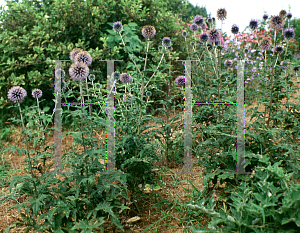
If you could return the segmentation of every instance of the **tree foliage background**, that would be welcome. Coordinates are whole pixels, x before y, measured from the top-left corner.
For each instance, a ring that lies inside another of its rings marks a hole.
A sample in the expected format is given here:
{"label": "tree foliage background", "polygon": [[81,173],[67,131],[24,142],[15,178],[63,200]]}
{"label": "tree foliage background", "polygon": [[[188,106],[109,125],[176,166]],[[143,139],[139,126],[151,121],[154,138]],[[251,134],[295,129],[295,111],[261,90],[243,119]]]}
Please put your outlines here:
{"label": "tree foliage background", "polygon": [[[186,51],[180,47],[184,40],[181,34],[183,23],[179,25],[173,22],[180,21],[190,22],[197,13],[207,17],[206,9],[202,7],[195,7],[187,1],[173,0],[85,0],[51,0],[33,1],[25,0],[21,3],[17,0],[7,0],[6,10],[2,7],[0,14],[0,54],[1,59],[0,72],[0,111],[1,117],[0,124],[2,128],[8,118],[17,114],[17,109],[7,107],[13,104],[7,98],[7,92],[12,86],[19,85],[25,88],[28,96],[22,104],[28,106],[35,104],[35,100],[31,96],[31,91],[35,88],[41,89],[43,93],[41,107],[49,106],[52,110],[54,106],[53,96],[55,63],[47,60],[68,60],[70,51],[74,48],[79,47],[89,52],[93,58],[93,63],[89,70],[100,71],[100,79],[106,84],[106,62],[99,62],[100,59],[125,60],[121,67],[127,67],[130,59],[124,48],[118,35],[113,36],[109,34],[107,30],[112,30],[112,23],[119,20],[124,25],[130,26],[126,31],[132,40],[133,51],[136,57],[144,57],[146,49],[141,42],[147,41],[141,35],[141,28],[146,25],[153,25],[156,29],[157,33],[151,46],[156,49],[161,45],[161,41],[164,36],[169,36],[172,40],[173,50],[178,51],[179,60],[186,57]],[[149,54],[147,63],[159,64],[153,57]],[[68,75],[69,63],[63,68]]]}

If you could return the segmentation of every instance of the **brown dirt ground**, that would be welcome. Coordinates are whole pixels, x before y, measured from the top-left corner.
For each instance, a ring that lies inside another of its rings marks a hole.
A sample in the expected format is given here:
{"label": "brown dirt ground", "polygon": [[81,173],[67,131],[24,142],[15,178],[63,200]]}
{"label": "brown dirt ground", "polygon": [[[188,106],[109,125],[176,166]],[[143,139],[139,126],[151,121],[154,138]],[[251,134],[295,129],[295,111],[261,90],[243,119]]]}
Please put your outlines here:
{"label": "brown dirt ground", "polygon": [[[179,202],[188,200],[188,192],[184,188],[192,189],[192,186],[186,180],[190,180],[195,186],[201,190],[203,190],[202,180],[201,180],[203,168],[196,166],[192,170],[200,174],[190,175],[187,178],[186,175],[175,175],[174,172],[180,172],[184,166],[180,165],[175,168],[169,170],[166,174],[162,175],[163,181],[167,184],[162,190],[158,191],[158,195],[165,198],[172,198],[175,200],[177,197]],[[153,201],[150,197],[148,201],[144,201],[138,204],[142,210],[141,214],[137,212],[133,214],[141,217],[141,220],[127,228],[125,232],[139,232],[162,218],[160,210],[151,204]],[[18,201],[9,200],[0,205],[0,233],[5,231],[3,230],[15,222],[14,217],[20,218],[20,212],[19,214],[15,208],[6,213],[8,209],[19,202],[25,202],[29,197],[22,197]],[[178,232],[176,233],[183,232],[184,225],[179,220],[184,218],[185,214],[177,211],[176,208],[172,208],[171,212],[171,216],[163,220],[154,226],[158,227],[157,232]],[[25,155],[20,156],[17,152],[10,154],[7,158],[13,169],[21,169],[20,171],[16,171],[13,175],[21,175],[27,173],[23,166],[27,165],[24,161]],[[13,139],[9,142],[17,147],[24,147],[23,140],[20,129],[19,127],[13,135]],[[63,153],[72,147],[73,138],[70,135],[63,137],[63,141],[64,149]],[[255,102],[251,105],[246,107],[246,111],[252,107],[259,106],[258,111],[265,112],[264,106]],[[26,228],[25,227],[18,227],[8,232],[16,232],[20,233],[25,232]],[[298,103],[298,102],[295,98],[300,95],[298,90],[297,93],[292,95],[292,97],[289,102]],[[47,140],[47,145],[48,145],[54,142],[53,133]],[[0,193],[4,194],[8,194],[9,190],[8,187],[4,187]],[[100,132],[94,136],[96,136],[99,140],[104,138],[104,134]],[[246,116],[246,126],[249,124],[250,116],[249,112]],[[200,222],[194,222],[193,224],[201,223],[204,226],[208,219],[205,219]],[[128,216],[122,216],[121,221],[122,223],[130,217]],[[179,129],[182,133],[183,127],[183,123]],[[151,122],[150,125],[156,125],[156,122]],[[170,116],[173,116],[180,112],[178,111]],[[296,77],[293,82],[296,84]],[[256,121],[255,117],[251,122]],[[48,160],[47,165],[51,164]]]}

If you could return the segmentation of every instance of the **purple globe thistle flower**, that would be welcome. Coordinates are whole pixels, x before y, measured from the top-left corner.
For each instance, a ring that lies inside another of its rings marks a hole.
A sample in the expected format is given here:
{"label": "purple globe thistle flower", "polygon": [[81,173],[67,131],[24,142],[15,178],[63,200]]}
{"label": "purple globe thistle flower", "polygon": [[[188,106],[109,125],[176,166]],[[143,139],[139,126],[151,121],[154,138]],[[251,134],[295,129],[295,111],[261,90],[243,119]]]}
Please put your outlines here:
{"label": "purple globe thistle flower", "polygon": [[183,37],[186,37],[187,36],[187,32],[185,31],[183,31],[182,34]]}
{"label": "purple globe thistle flower", "polygon": [[209,40],[211,43],[220,41],[221,35],[221,33],[216,29],[212,29],[208,31],[209,39]]}
{"label": "purple globe thistle flower", "polygon": [[237,34],[239,31],[239,27],[235,24],[234,24],[231,29],[231,31],[233,34]]}
{"label": "purple globe thistle flower", "polygon": [[250,24],[249,22],[249,27],[253,30],[257,29],[258,25],[258,20],[254,19],[251,19]]}
{"label": "purple globe thistle flower", "polygon": [[234,64],[233,63],[231,60],[226,60],[224,63],[224,64],[226,67],[230,67]]}
{"label": "purple globe thistle flower", "polygon": [[123,100],[124,102],[127,101],[132,101],[132,97],[133,95],[129,93],[128,94],[124,94],[123,96]]}
{"label": "purple globe thistle flower", "polygon": [[113,25],[113,30],[118,33],[122,31],[123,29],[122,23],[118,21],[116,22],[114,22]]}
{"label": "purple globe thistle flower", "polygon": [[275,48],[275,53],[280,54],[282,54],[284,51],[284,49],[282,45],[277,45]]}
{"label": "purple globe thistle flower", "polygon": [[197,31],[198,29],[198,25],[194,23],[190,25],[190,29],[193,31]]}
{"label": "purple globe thistle flower", "polygon": [[132,79],[131,75],[126,73],[122,73],[120,76],[120,81],[123,83],[129,83],[133,80]]}
{"label": "purple globe thistle flower", "polygon": [[270,50],[271,46],[271,42],[272,43],[270,39],[266,38],[264,38],[261,43],[260,48],[265,51],[266,50]]}
{"label": "purple globe thistle flower", "polygon": [[202,29],[204,29],[208,28],[206,23],[203,23],[201,26]]}
{"label": "purple globe thistle flower", "polygon": [[79,48],[77,48],[73,49],[70,53],[70,56],[69,56],[72,61],[73,62],[74,62],[75,56],[79,53],[83,51],[83,50]]}
{"label": "purple globe thistle flower", "polygon": [[206,33],[202,33],[199,37],[199,38],[201,42],[204,42],[208,41],[209,37],[209,35],[205,32]]}
{"label": "purple globe thistle flower", "polygon": [[185,76],[179,76],[175,79],[175,83],[180,86],[184,86],[185,84]]}
{"label": "purple globe thistle flower", "polygon": [[289,19],[293,18],[292,17],[292,14],[291,13],[287,13],[286,17]]}
{"label": "purple globe thistle flower", "polygon": [[200,26],[204,23],[204,19],[202,15],[196,15],[193,20],[193,23],[198,24],[196,25]]}
{"label": "purple globe thistle flower", "polygon": [[79,62],[85,63],[88,66],[90,66],[92,62],[92,57],[88,52],[84,51],[78,53],[77,54],[74,59],[74,63]]}
{"label": "purple globe thistle flower", "polygon": [[269,24],[270,28],[280,30],[278,29],[283,28],[284,24],[284,20],[279,16],[274,16],[270,19]]}
{"label": "purple globe thistle flower", "polygon": [[299,70],[300,66],[298,65],[293,67],[293,70],[296,74]]}
{"label": "purple globe thistle flower", "polygon": [[81,80],[82,81],[86,79],[88,77],[89,73],[89,69],[87,65],[85,63],[81,62],[76,62],[78,63],[73,63],[69,69],[69,74],[71,78],[77,81]]}
{"label": "purple globe thistle flower", "polygon": [[42,96],[42,91],[39,89],[35,89],[32,91],[32,95],[35,99],[43,97]]}
{"label": "purple globe thistle flower", "polygon": [[27,93],[25,89],[19,86],[15,86],[11,88],[10,88],[7,95],[9,100],[10,100],[15,103],[20,103],[27,95]]}
{"label": "purple globe thistle flower", "polygon": [[220,8],[222,9],[218,9],[217,12],[217,16],[218,20],[225,20],[227,15],[227,10],[226,12],[225,8]]}
{"label": "purple globe thistle flower", "polygon": [[282,18],[284,18],[287,14],[288,13],[284,10],[282,10],[279,12],[279,16]]}
{"label": "purple globe thistle flower", "polygon": [[164,37],[162,40],[162,45],[166,47],[171,46],[171,39],[168,37]]}
{"label": "purple globe thistle flower", "polygon": [[284,31],[284,37],[286,40],[290,40],[295,37],[295,33],[293,28],[286,28]]}
{"label": "purple globe thistle flower", "polygon": [[150,25],[147,25],[143,27],[141,32],[142,32],[143,37],[147,39],[151,39],[155,36],[156,32],[156,31],[155,27]]}
{"label": "purple globe thistle flower", "polygon": [[267,20],[269,16],[266,14],[264,14],[263,17],[264,20]]}

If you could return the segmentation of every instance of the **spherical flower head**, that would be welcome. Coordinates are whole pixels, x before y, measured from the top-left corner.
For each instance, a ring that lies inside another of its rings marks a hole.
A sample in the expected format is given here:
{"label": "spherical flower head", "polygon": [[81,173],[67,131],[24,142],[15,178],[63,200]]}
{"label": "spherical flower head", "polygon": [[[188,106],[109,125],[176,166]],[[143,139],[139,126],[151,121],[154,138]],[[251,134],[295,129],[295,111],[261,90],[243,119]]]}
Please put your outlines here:
{"label": "spherical flower head", "polygon": [[83,50],[79,48],[77,48],[73,49],[70,53],[70,56],[69,56],[72,61],[73,63],[75,58],[75,57],[78,53],[83,51]]}
{"label": "spherical flower head", "polygon": [[204,22],[204,17],[201,15],[196,15],[193,20],[193,23],[198,24],[196,25],[201,26]]}
{"label": "spherical flower head", "polygon": [[205,23],[204,22],[201,26],[202,29],[204,29],[208,28],[207,24]]}
{"label": "spherical flower head", "polygon": [[120,81],[123,83],[129,83],[133,80],[132,79],[131,75],[126,73],[122,73],[120,76]]}
{"label": "spherical flower head", "polygon": [[220,41],[221,35],[221,33],[216,29],[212,29],[208,31],[209,39],[209,40],[211,43]]}
{"label": "spherical flower head", "polygon": [[207,21],[209,24],[212,24],[213,21],[212,18],[208,18]]}
{"label": "spherical flower head", "polygon": [[171,39],[168,37],[164,37],[162,40],[162,45],[166,47],[171,46]]}
{"label": "spherical flower head", "polygon": [[133,95],[129,93],[128,94],[124,94],[123,96],[123,100],[124,102],[127,101],[132,101],[132,97]]}
{"label": "spherical flower head", "polygon": [[278,29],[283,28],[284,24],[284,20],[279,16],[273,16],[270,20],[270,22],[269,20],[270,28],[280,30]]}
{"label": "spherical flower head", "polygon": [[120,72],[116,71],[114,72],[113,72],[112,76],[114,80],[115,81],[119,81],[120,80],[120,76],[121,76]]}
{"label": "spherical flower head", "polygon": [[286,17],[289,19],[293,18],[292,17],[292,14],[291,13],[287,13]]}
{"label": "spherical flower head", "polygon": [[266,38],[264,38],[261,42],[260,48],[265,51],[268,50],[270,50],[271,46],[271,42],[272,43],[270,39]]}
{"label": "spherical flower head", "polygon": [[185,84],[185,76],[179,76],[175,79],[175,83],[179,86],[184,86]]}
{"label": "spherical flower head", "polygon": [[217,21],[216,20],[215,17],[212,17],[213,22]]}
{"label": "spherical flower head", "polygon": [[277,45],[275,48],[275,53],[280,54],[282,54],[284,51],[284,49],[282,45]]}
{"label": "spherical flower head", "polygon": [[163,46],[159,46],[158,49],[160,52],[165,48]]}
{"label": "spherical flower head", "polygon": [[114,22],[113,25],[113,30],[118,33],[122,31],[123,29],[122,23],[118,21],[116,22]]}
{"label": "spherical flower head", "polygon": [[191,42],[190,45],[193,46],[196,44],[193,42]]}
{"label": "spherical flower head", "polygon": [[206,33],[202,33],[199,37],[199,38],[201,42],[205,42],[209,40],[209,36],[208,33],[204,32]]}
{"label": "spherical flower head", "polygon": [[187,36],[187,32],[185,31],[183,31],[182,34],[183,37],[186,37]]}
{"label": "spherical flower head", "polygon": [[295,33],[293,28],[286,28],[284,31],[284,37],[286,40],[290,40],[294,38],[295,37]]}
{"label": "spherical flower head", "polygon": [[245,50],[244,48],[244,53],[248,53],[249,51],[250,50],[246,48]]}
{"label": "spherical flower head", "polygon": [[258,20],[252,19],[251,20],[249,24],[250,29],[254,30],[257,29],[258,25]]}
{"label": "spherical flower head", "polygon": [[269,16],[266,14],[264,14],[263,17],[264,20],[267,20]]}
{"label": "spherical flower head", "polygon": [[226,67],[230,67],[234,64],[233,63],[231,60],[226,60],[224,63],[224,64]]}
{"label": "spherical flower head", "polygon": [[78,53],[77,54],[74,59],[74,63],[79,62],[85,63],[88,66],[90,66],[92,62],[92,57],[88,52],[84,51]]}
{"label": "spherical flower head", "polygon": [[299,70],[300,66],[298,65],[293,67],[293,71],[297,73]]}
{"label": "spherical flower head", "polygon": [[76,62],[78,63],[73,63],[69,69],[69,74],[71,78],[77,81],[84,80],[88,77],[89,73],[89,69],[87,65],[85,63],[81,62]]}
{"label": "spherical flower head", "polygon": [[39,89],[34,89],[32,92],[32,94],[33,98],[38,99],[36,98],[41,98],[42,96],[42,91]]}
{"label": "spherical flower head", "polygon": [[288,13],[284,10],[282,10],[279,12],[279,16],[282,18],[284,18],[287,14]]}
{"label": "spherical flower head", "polygon": [[235,24],[231,27],[231,31],[233,34],[237,34],[239,31],[239,27]]}
{"label": "spherical flower head", "polygon": [[60,75],[62,79],[63,78],[65,77],[65,71],[62,69],[58,69],[57,71],[56,69],[55,75],[58,76]]}
{"label": "spherical flower head", "polygon": [[10,100],[15,103],[20,103],[27,95],[27,93],[25,89],[19,86],[15,86],[11,88],[10,88],[7,95],[9,100]]}
{"label": "spherical flower head", "polygon": [[194,23],[190,25],[190,29],[193,31],[197,31],[198,29],[198,25]]}
{"label": "spherical flower head", "polygon": [[152,94],[150,91],[147,91],[146,94],[146,96],[150,97]]}
{"label": "spherical flower head", "polygon": [[88,77],[89,81],[95,81],[95,75],[94,74],[90,74]]}
{"label": "spherical flower head", "polygon": [[101,88],[101,84],[97,83],[96,82],[95,87],[96,89],[100,90]]}
{"label": "spherical flower head", "polygon": [[143,37],[147,39],[151,39],[155,36],[156,32],[156,31],[155,27],[150,25],[147,25],[143,27],[141,32],[142,32]]}
{"label": "spherical flower head", "polygon": [[220,8],[222,9],[218,9],[217,14],[218,21],[219,20],[225,20],[227,15],[227,10],[226,12],[225,8]]}

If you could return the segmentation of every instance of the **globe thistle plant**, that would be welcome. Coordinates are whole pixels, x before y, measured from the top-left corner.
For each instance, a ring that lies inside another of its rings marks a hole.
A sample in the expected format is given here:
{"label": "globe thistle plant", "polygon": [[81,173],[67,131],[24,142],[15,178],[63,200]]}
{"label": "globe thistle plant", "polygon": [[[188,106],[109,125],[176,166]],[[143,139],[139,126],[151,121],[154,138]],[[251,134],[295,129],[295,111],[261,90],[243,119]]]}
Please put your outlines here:
{"label": "globe thistle plant", "polygon": [[162,45],[165,47],[171,46],[171,39],[168,37],[164,37],[162,40]]}
{"label": "globe thistle plant", "polygon": [[220,41],[221,37],[221,33],[216,29],[212,29],[208,31],[209,39],[210,43],[216,42]]}
{"label": "globe thistle plant", "polygon": [[263,15],[263,20],[267,20],[269,16],[266,14]]}
{"label": "globe thistle plant", "polygon": [[235,24],[231,27],[231,31],[233,34],[237,34],[239,31],[239,27]]}
{"label": "globe thistle plant", "polygon": [[120,76],[120,81],[123,83],[129,83],[133,80],[132,79],[131,75],[126,73],[122,73]]}
{"label": "globe thistle plant", "polygon": [[202,15],[196,15],[193,20],[193,23],[198,24],[196,25],[200,26],[204,23],[204,19]]}
{"label": "globe thistle plant", "polygon": [[279,16],[282,18],[284,18],[287,14],[288,13],[284,10],[282,10],[279,12]]}
{"label": "globe thistle plant", "polygon": [[294,38],[295,37],[295,33],[293,28],[286,28],[284,31],[284,37],[286,40],[290,40]]}
{"label": "globe thistle plant", "polygon": [[252,19],[251,20],[249,24],[250,29],[254,30],[257,29],[258,25],[258,20]]}
{"label": "globe thistle plant", "polygon": [[169,51],[173,51],[173,47],[172,46],[168,46],[167,49]]}
{"label": "globe thistle plant", "polygon": [[202,29],[204,29],[208,28],[206,23],[203,23],[201,26]]}
{"label": "globe thistle plant", "polygon": [[209,43],[207,43],[207,47],[210,52],[213,48],[214,47],[213,44]]}
{"label": "globe thistle plant", "polygon": [[113,25],[113,30],[118,33],[122,31],[123,29],[122,23],[118,21],[116,22],[114,22]]}
{"label": "globe thistle plant", "polygon": [[112,76],[113,76],[113,77],[115,81],[119,81],[120,80],[120,76],[121,76],[120,72],[116,71],[115,71]]}
{"label": "globe thistle plant", "polygon": [[81,52],[83,51],[83,50],[79,48],[77,48],[73,49],[70,53],[70,56],[69,56],[73,63],[74,61],[76,60],[74,60],[76,55]]}
{"label": "globe thistle plant", "polygon": [[270,39],[266,38],[264,38],[261,42],[260,48],[265,51],[268,50],[270,50],[271,46],[271,42],[272,43]]}
{"label": "globe thistle plant", "polygon": [[227,15],[227,10],[226,12],[225,8],[220,8],[222,9],[218,9],[217,14],[218,21],[219,20],[225,20]]}
{"label": "globe thistle plant", "polygon": [[249,49],[245,48],[244,51],[244,53],[248,53],[249,51]]}
{"label": "globe thistle plant", "polygon": [[182,34],[183,37],[186,37],[187,36],[187,32],[185,31],[183,31]]}
{"label": "globe thistle plant", "polygon": [[175,79],[175,83],[179,86],[184,86],[185,84],[185,76],[179,76]]}
{"label": "globe thistle plant", "polygon": [[206,33],[202,33],[199,37],[199,38],[201,42],[205,42],[209,40],[209,36],[208,33],[204,32]]}
{"label": "globe thistle plant", "polygon": [[88,66],[90,66],[92,62],[92,57],[88,52],[84,51],[77,53],[74,59],[74,63],[78,62],[82,62],[86,64]]}
{"label": "globe thistle plant", "polygon": [[197,31],[198,29],[198,25],[194,23],[190,25],[190,29],[193,31]]}
{"label": "globe thistle plant", "polygon": [[212,24],[213,21],[212,18],[208,18],[207,21],[209,24]]}
{"label": "globe thistle plant", "polygon": [[189,44],[193,47],[195,44],[196,43],[192,42]]}
{"label": "globe thistle plant", "polygon": [[270,28],[280,30],[278,29],[283,28],[284,24],[284,20],[279,16],[274,16],[270,19],[269,24]]}
{"label": "globe thistle plant", "polygon": [[293,18],[292,17],[292,14],[291,13],[287,13],[286,17],[289,19]]}
{"label": "globe thistle plant", "polygon": [[89,69],[87,65],[85,63],[81,62],[76,62],[78,63],[73,63],[69,69],[69,74],[72,79],[79,81],[79,80],[83,81],[84,80],[88,77],[89,73]]}
{"label": "globe thistle plant", "polygon": [[224,64],[226,67],[230,67],[234,64],[233,63],[231,60],[226,60],[224,63]]}
{"label": "globe thistle plant", "polygon": [[34,89],[32,92],[32,94],[33,98],[37,99],[42,97],[42,91],[39,89]]}
{"label": "globe thistle plant", "polygon": [[284,49],[282,45],[276,45],[275,49],[275,53],[278,54],[282,54],[284,51]]}
{"label": "globe thistle plant", "polygon": [[89,81],[93,82],[94,80],[95,82],[95,75],[94,74],[90,74],[88,77]]}
{"label": "globe thistle plant", "polygon": [[156,30],[154,26],[148,25],[147,25],[143,27],[141,31],[144,38],[148,39],[152,39],[155,35],[156,34]]}
{"label": "globe thistle plant", "polygon": [[213,23],[216,21],[215,17],[212,17]]}
{"label": "globe thistle plant", "polygon": [[15,87],[10,88],[7,95],[9,100],[10,100],[15,103],[19,103],[23,101],[23,99],[27,96],[27,92],[26,91],[23,87],[17,86],[13,86]]}

